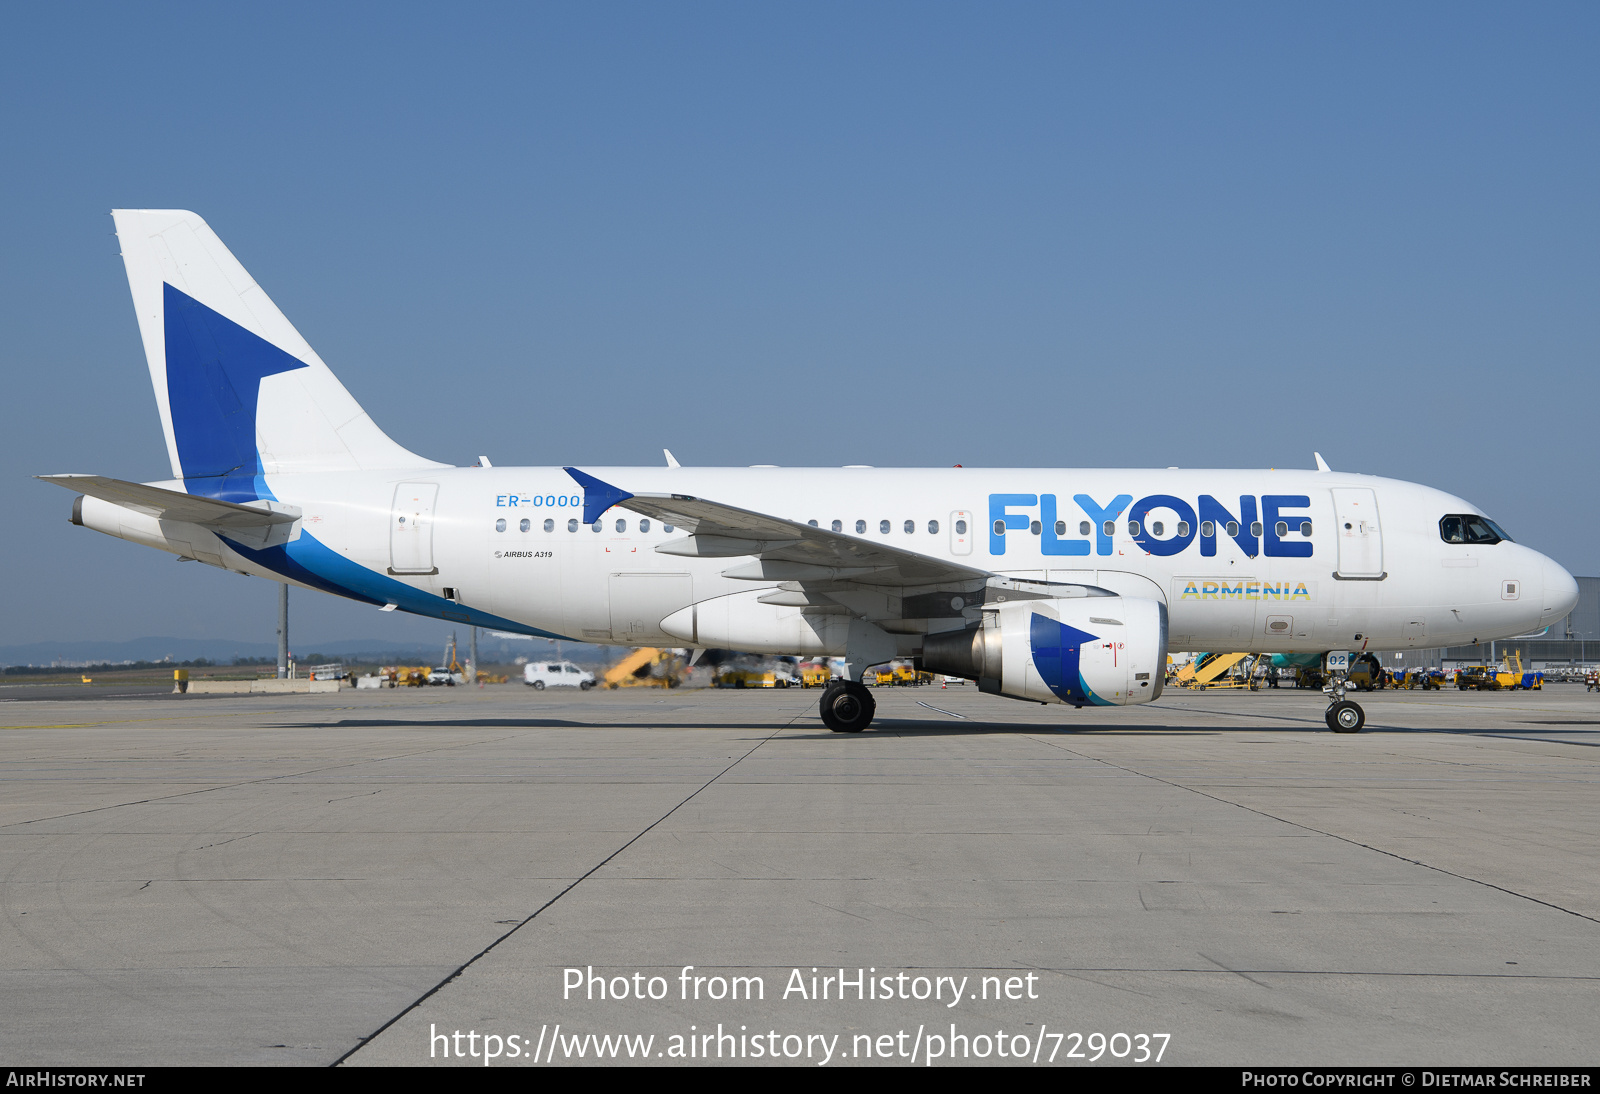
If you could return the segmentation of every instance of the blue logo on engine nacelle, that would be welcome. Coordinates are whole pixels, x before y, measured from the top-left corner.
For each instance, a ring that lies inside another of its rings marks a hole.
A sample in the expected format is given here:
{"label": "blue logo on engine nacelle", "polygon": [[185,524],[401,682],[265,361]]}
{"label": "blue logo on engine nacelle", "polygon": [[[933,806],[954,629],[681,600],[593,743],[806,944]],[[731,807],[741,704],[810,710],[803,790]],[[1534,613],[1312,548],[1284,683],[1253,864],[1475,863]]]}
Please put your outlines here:
{"label": "blue logo on engine nacelle", "polygon": [[[1027,531],[1039,537],[1040,553],[1047,556],[1088,556],[1109,556],[1113,554],[1116,526],[1126,513],[1125,531],[1140,548],[1153,555],[1170,556],[1183,552],[1199,539],[1201,556],[1216,556],[1219,537],[1232,540],[1247,557],[1311,557],[1314,548],[1308,534],[1310,497],[1303,495],[1262,495],[1241,495],[1233,507],[1210,495],[1200,495],[1193,506],[1186,499],[1164,494],[1149,495],[1135,502],[1130,494],[1118,494],[1103,505],[1087,494],[1072,495],[1076,511],[1059,503],[1056,494],[991,494],[989,498],[989,554],[1005,555],[1008,531]],[[1288,530],[1282,535],[1277,529],[1281,523]]]}

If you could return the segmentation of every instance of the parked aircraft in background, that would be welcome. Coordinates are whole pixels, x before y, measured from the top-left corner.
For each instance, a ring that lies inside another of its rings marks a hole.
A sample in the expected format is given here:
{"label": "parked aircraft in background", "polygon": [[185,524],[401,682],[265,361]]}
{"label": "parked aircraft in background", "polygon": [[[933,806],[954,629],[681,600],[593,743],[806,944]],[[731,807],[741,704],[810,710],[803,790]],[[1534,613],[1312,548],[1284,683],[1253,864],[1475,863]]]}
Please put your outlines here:
{"label": "parked aircraft in background", "polygon": [[1361,707],[1344,699],[1340,655],[1484,641],[1533,631],[1563,617],[1577,601],[1575,580],[1551,559],[1516,543],[1469,502],[1421,485],[1330,470],[1318,456],[1318,470],[821,469],[650,467],[455,467],[416,456],[384,435],[201,218],[187,211],[114,211],[174,478],[148,485],[89,475],[42,476],[77,493],[73,523],[209,564],[408,612],[505,631],[599,643],[712,647],[844,659],[847,678],[827,687],[819,709],[831,729],[857,732],[871,723],[876,704],[860,678],[869,667],[902,656],[1005,697],[1077,706],[1146,703],[1161,696],[1168,647],[1333,655],[1329,727],[1353,733],[1365,723]]}

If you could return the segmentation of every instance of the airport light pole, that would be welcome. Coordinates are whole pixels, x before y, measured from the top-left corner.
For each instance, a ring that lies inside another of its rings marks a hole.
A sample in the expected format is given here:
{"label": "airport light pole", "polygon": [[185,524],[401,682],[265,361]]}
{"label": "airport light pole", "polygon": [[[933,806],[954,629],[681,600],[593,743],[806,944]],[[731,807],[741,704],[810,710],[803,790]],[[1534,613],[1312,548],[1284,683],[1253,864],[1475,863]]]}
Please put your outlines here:
{"label": "airport light pole", "polygon": [[280,584],[278,601],[277,652],[277,668],[276,675],[278,679],[288,679],[288,587],[287,582]]}

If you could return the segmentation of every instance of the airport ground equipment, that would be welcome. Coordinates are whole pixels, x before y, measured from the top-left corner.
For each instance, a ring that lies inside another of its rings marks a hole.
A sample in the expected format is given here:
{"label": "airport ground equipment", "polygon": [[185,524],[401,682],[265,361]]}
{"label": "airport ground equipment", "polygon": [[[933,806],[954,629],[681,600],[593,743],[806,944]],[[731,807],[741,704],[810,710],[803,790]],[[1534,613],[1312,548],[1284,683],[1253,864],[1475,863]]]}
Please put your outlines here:
{"label": "airport ground equipment", "polygon": [[1351,658],[1349,671],[1347,675],[1347,686],[1351,686],[1363,691],[1371,691],[1384,688],[1385,680],[1383,670],[1376,656],[1370,653],[1365,653]]}
{"label": "airport ground equipment", "polygon": [[789,675],[775,671],[729,666],[719,670],[714,677],[712,686],[720,688],[786,688],[792,686]]}
{"label": "airport ground equipment", "polygon": [[1455,673],[1455,682],[1458,690],[1501,690],[1502,686],[1497,672],[1485,665],[1463,667]]}
{"label": "airport ground equipment", "polygon": [[651,647],[641,647],[633,651],[605,672],[602,682],[606,688],[614,690],[622,687],[643,686],[674,688],[681,684],[683,665],[682,659],[675,650]]}
{"label": "airport ground equipment", "polygon": [[1252,657],[1248,652],[1215,653],[1203,652],[1197,654],[1194,660],[1179,670],[1176,681],[1180,686],[1203,690],[1215,687],[1236,687],[1245,685],[1229,677],[1230,671]]}
{"label": "airport ground equipment", "polygon": [[415,687],[428,686],[428,677],[432,670],[431,666],[387,666],[380,668],[380,675],[386,676],[389,680],[391,687],[402,687],[406,686]]}
{"label": "airport ground equipment", "polygon": [[1448,678],[1442,670],[1435,668],[1417,668],[1405,671],[1396,683],[1395,687],[1402,687],[1407,690],[1441,690]]}
{"label": "airport ground equipment", "polygon": [[1514,690],[1542,690],[1543,673],[1524,670],[1519,650],[1503,652],[1501,666],[1495,675],[1498,682],[1502,688]]}
{"label": "airport ground equipment", "polygon": [[800,684],[801,688],[825,687],[833,678],[832,670],[825,663],[811,662],[805,662],[799,665]]}

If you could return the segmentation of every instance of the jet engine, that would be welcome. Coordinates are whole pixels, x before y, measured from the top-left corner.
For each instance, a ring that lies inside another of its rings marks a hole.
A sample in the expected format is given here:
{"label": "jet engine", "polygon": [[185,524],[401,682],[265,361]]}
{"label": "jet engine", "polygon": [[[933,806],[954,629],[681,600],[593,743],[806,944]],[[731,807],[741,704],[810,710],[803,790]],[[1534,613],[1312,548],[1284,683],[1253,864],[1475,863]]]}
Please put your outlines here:
{"label": "jet engine", "polygon": [[1166,605],[1156,600],[1121,596],[1017,601],[986,610],[980,627],[926,635],[921,665],[926,671],[971,679],[984,691],[1019,699],[1075,705],[1127,705],[1152,701],[1162,694],[1167,656],[1168,619]]}

